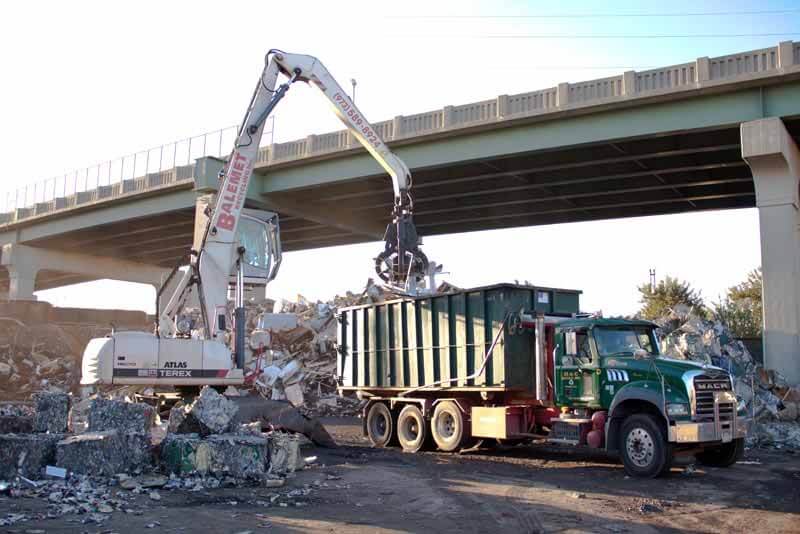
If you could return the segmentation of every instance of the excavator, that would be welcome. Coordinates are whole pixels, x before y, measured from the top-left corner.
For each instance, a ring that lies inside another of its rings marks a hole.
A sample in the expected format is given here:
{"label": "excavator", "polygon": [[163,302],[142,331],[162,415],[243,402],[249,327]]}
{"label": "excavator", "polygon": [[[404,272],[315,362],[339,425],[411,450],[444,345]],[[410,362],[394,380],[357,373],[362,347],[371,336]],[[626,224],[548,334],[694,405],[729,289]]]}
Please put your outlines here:
{"label": "excavator", "polygon": [[[241,125],[232,151],[220,173],[217,198],[212,210],[208,207],[201,245],[190,253],[188,265],[176,266],[164,282],[156,297],[157,320],[153,332],[116,332],[107,337],[92,339],[83,353],[81,385],[99,384],[160,385],[190,388],[206,385],[218,387],[242,385],[245,381],[245,321],[244,294],[248,280],[261,279],[264,286],[277,276],[281,261],[279,218],[275,212],[245,208],[245,199],[266,120],[294,83],[303,82],[316,86],[328,100],[339,119],[391,177],[394,196],[393,210],[385,234],[385,246],[375,259],[376,273],[385,284],[401,292],[415,294],[423,284],[431,265],[420,247],[420,240],[413,222],[412,182],[409,168],[389,148],[318,58],[270,49]],[[184,312],[191,297],[199,303],[201,325],[197,325]],[[229,320],[228,295],[233,284],[235,298],[233,321]],[[286,78],[279,86],[280,76]]]}

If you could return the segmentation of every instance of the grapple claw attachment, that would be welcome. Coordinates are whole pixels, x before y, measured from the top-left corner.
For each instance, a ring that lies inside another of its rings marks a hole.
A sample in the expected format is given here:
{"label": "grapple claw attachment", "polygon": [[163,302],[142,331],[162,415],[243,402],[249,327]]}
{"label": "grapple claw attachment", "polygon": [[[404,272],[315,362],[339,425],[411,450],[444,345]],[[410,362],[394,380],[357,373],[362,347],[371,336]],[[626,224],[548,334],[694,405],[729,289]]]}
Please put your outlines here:
{"label": "grapple claw attachment", "polygon": [[375,258],[375,266],[376,274],[388,285],[406,292],[414,292],[420,283],[425,279],[429,266],[428,259],[419,247],[419,239],[411,214],[406,212],[394,217],[392,222],[387,226],[385,237],[385,249]]}

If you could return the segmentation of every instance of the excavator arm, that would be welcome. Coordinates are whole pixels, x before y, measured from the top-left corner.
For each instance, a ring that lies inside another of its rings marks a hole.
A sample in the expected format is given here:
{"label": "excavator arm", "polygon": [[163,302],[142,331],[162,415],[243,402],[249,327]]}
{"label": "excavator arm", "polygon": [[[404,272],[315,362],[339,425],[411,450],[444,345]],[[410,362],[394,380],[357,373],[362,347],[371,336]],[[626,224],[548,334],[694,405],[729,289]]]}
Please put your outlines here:
{"label": "excavator arm", "polygon": [[[161,318],[162,331],[179,304],[185,301],[184,292],[196,284],[207,338],[222,339],[226,330],[228,280],[231,273],[242,260],[242,251],[236,237],[265,122],[294,82],[303,81],[316,86],[330,102],[337,116],[391,177],[394,195],[394,206],[391,223],[387,226],[385,248],[376,259],[376,270],[385,283],[413,293],[428,268],[428,260],[419,248],[419,240],[412,219],[411,175],[407,166],[388,147],[341,87],[317,58],[307,55],[291,54],[272,49],[267,55],[263,72],[260,76],[236,139],[235,146],[222,173],[216,205],[210,214],[201,248],[194,253],[191,268],[183,272]],[[286,75],[286,80],[276,88],[280,74]]]}
{"label": "excavator arm", "polygon": [[[396,289],[411,293],[415,292],[420,281],[424,279],[429,267],[428,259],[419,248],[420,242],[413,220],[413,201],[410,190],[412,185],[411,174],[406,164],[393,153],[343,89],[319,60],[311,56],[274,51],[274,60],[281,72],[291,79],[308,82],[316,86],[330,102],[336,114],[354,136],[367,150],[391,177],[394,195],[394,206],[391,222],[387,225],[384,250],[375,259],[375,271],[383,281]],[[265,120],[268,113],[264,113],[260,119]]]}

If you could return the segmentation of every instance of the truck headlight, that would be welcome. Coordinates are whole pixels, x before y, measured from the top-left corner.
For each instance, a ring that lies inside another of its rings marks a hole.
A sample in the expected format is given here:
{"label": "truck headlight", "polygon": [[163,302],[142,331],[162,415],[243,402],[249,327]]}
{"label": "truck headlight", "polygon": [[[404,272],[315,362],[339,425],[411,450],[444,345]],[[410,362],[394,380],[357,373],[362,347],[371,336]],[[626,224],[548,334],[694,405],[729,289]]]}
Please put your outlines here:
{"label": "truck headlight", "polygon": [[671,403],[667,405],[667,412],[669,416],[684,416],[689,415],[688,405],[683,403]]}

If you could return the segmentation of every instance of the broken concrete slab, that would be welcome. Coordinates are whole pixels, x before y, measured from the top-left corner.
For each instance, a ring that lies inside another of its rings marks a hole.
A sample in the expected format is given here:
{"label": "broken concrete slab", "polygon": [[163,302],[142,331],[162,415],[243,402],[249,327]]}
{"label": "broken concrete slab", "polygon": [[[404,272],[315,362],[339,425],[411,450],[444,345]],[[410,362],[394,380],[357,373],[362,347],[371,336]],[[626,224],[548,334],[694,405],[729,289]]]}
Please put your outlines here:
{"label": "broken concrete slab", "polygon": [[112,430],[117,430],[123,433],[149,433],[155,419],[155,409],[148,404],[127,402],[119,400],[96,398],[91,401],[88,414],[88,431],[93,432]]}
{"label": "broken concrete slab", "polygon": [[10,479],[18,474],[35,479],[40,477],[44,468],[56,461],[56,443],[64,437],[59,434],[39,434],[0,434],[0,479]]}
{"label": "broken concrete slab", "polygon": [[70,397],[67,393],[55,392],[38,392],[33,397],[36,404],[34,423],[34,430],[37,432],[64,433],[68,431],[68,427],[70,406]]}
{"label": "broken concrete slab", "polygon": [[264,313],[258,317],[257,328],[261,330],[270,330],[275,331],[295,329],[298,325],[298,319],[296,314],[292,313]]}
{"label": "broken concrete slab", "polygon": [[138,433],[122,433],[116,430],[92,432],[71,436],[56,443],[56,465],[65,468],[74,473],[107,476],[112,476],[118,473],[131,473],[150,467],[153,460],[149,435]]}

